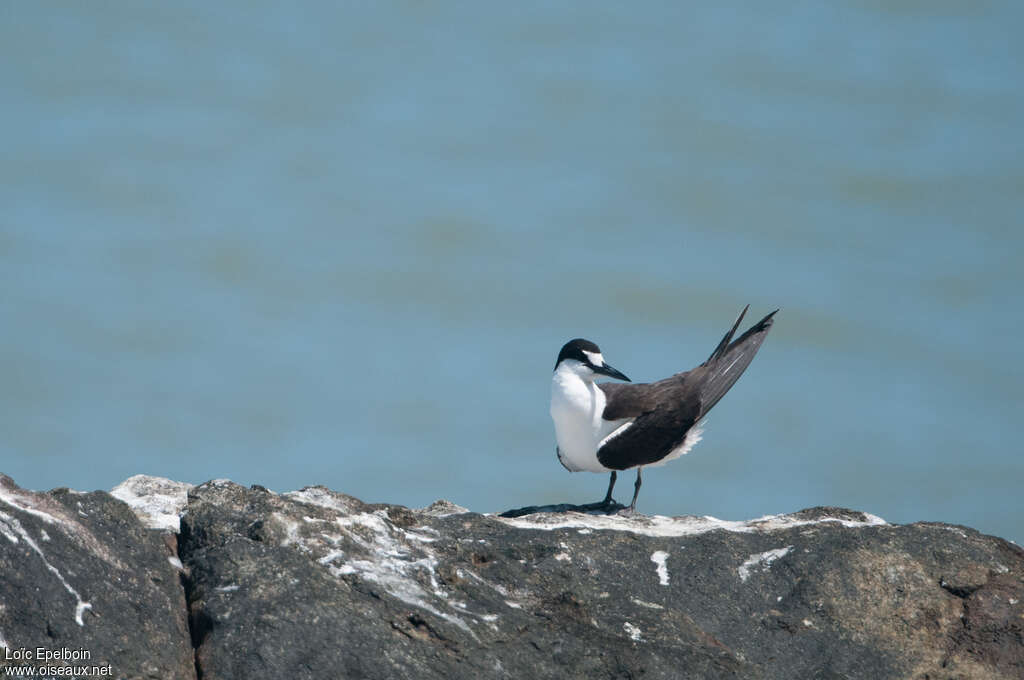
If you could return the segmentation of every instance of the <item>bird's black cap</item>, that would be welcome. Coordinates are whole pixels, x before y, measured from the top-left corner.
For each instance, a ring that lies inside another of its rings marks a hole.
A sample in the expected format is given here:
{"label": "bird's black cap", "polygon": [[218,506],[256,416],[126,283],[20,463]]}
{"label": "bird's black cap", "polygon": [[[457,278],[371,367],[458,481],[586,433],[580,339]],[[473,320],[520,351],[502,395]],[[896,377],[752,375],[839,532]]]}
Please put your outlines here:
{"label": "bird's black cap", "polygon": [[576,338],[566,343],[562,348],[556,362],[556,368],[564,359],[574,359],[579,361],[584,364],[591,365],[589,358],[584,352],[596,353],[600,353],[599,347],[594,343],[588,340],[580,338]]}

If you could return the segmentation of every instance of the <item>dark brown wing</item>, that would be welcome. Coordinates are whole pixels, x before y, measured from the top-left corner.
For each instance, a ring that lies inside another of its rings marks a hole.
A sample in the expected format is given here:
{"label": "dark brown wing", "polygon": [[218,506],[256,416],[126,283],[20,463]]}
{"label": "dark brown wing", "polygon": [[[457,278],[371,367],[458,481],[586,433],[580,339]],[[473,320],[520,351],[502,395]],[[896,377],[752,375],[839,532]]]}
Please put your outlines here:
{"label": "dark brown wing", "polygon": [[633,423],[620,434],[609,439],[597,454],[598,460],[606,467],[617,470],[659,461],[682,443],[688,430],[702,418],[729,390],[748,367],[771,328],[776,311],[766,316],[736,339],[732,339],[747,310],[745,309],[705,363],[694,369],[652,384],[598,384],[608,398],[603,417],[607,420],[634,418]]}
{"label": "dark brown wing", "polygon": [[655,397],[654,384],[640,383],[597,383],[597,387],[605,393],[606,403],[602,416],[606,420],[618,420],[626,418],[635,418],[655,408],[658,403]]}
{"label": "dark brown wing", "polygon": [[621,434],[608,440],[597,453],[598,459],[605,467],[616,470],[657,462],[682,443],[687,431],[695,424],[701,414],[699,383],[691,379],[695,371],[676,375],[657,383],[639,385],[600,384],[609,399],[604,412],[604,419],[636,418]]}

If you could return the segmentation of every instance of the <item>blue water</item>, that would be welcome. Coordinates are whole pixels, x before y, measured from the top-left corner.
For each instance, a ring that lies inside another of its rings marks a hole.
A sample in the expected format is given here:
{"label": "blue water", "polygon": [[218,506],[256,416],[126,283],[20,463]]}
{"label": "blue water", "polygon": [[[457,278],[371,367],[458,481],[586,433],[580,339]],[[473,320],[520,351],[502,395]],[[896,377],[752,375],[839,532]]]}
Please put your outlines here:
{"label": "blue water", "polygon": [[[896,522],[948,520],[1024,542],[1024,393],[1020,346],[1024,323],[1024,86],[1024,4],[1008,3],[842,1],[831,3],[510,3],[326,3],[299,8],[271,3],[74,4],[6,3],[0,11],[0,321],[0,469],[27,487],[109,488],[134,473],[198,482],[219,476],[283,491],[319,483],[366,499],[420,506],[442,497],[483,512],[546,502],[587,502],[604,494],[604,476],[566,473],[556,460],[548,406],[550,373],[562,342],[579,335],[599,342],[609,362],[640,382],[692,367],[705,358],[744,303],[753,319],[781,306],[776,326],[745,376],[711,414],[704,440],[690,455],[646,475],[639,506],[644,512],[748,518],[821,504],[857,507]],[[616,495],[629,499],[631,475]]]}

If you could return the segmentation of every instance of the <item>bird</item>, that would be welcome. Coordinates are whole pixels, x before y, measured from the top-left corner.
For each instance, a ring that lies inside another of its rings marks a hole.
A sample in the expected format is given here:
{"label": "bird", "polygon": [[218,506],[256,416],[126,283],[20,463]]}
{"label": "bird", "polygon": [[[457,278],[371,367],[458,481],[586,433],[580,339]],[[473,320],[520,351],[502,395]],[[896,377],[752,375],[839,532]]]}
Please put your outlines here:
{"label": "bird", "polygon": [[[597,344],[581,337],[568,341],[559,352],[552,379],[550,411],[556,434],[556,456],[568,471],[610,472],[610,480],[604,500],[584,507],[609,510],[618,505],[611,497],[618,472],[632,468],[637,470],[632,501],[622,514],[635,514],[643,467],[660,465],[686,454],[702,438],[704,417],[735,383],[749,365],[772,327],[776,309],[733,340],[734,335],[748,310],[747,304],[706,361],[694,368],[651,383],[632,383],[626,375],[606,362]],[[595,382],[602,375],[625,383]]]}

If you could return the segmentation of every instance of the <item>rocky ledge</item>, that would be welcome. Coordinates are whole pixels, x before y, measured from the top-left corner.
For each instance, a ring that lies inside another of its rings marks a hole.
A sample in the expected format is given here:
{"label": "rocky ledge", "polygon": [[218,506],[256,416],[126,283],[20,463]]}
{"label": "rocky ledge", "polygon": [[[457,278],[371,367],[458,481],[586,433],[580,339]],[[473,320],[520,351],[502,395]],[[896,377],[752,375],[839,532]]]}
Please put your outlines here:
{"label": "rocky ledge", "polygon": [[216,480],[197,487],[139,475],[110,492],[27,491],[0,475],[0,666],[56,666],[51,672],[126,678],[193,679],[326,678],[1024,678],[1024,550],[1009,542],[960,526],[932,523],[893,525],[867,513],[820,507],[741,523],[704,517],[601,516],[569,511],[539,512],[511,518],[472,513],[442,500],[420,511],[393,505],[372,505],[319,486],[283,494]]}

